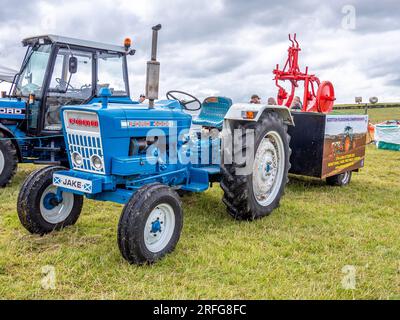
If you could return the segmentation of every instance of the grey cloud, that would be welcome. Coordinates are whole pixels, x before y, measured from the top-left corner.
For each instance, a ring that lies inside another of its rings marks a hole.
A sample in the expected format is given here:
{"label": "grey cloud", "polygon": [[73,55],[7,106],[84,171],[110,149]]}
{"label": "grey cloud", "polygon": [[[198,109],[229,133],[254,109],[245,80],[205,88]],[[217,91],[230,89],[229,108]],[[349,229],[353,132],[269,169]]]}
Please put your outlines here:
{"label": "grey cloud", "polygon": [[[315,74],[332,72],[357,54],[345,54],[338,49],[333,54],[327,49],[324,58],[314,59],[316,52],[309,48],[318,48],[320,56],[327,44],[344,40],[334,37],[341,32],[342,6],[353,3],[357,13],[357,29],[347,34],[353,37],[399,30],[400,17],[398,1],[374,1],[370,0],[344,1],[291,0],[283,2],[258,0],[247,1],[225,0],[220,8],[214,2],[197,0],[151,1],[150,15],[144,16],[135,10],[129,11],[118,5],[121,1],[64,1],[57,1],[57,16],[55,32],[64,35],[110,43],[120,43],[127,35],[132,37],[137,53],[130,61],[134,96],[143,90],[145,62],[148,58],[151,38],[151,25],[158,23],[163,24],[159,47],[162,66],[162,87],[168,89],[178,85],[193,90],[211,90],[232,96],[235,100],[244,99],[255,90],[265,95],[272,95],[275,91],[271,72],[275,63],[282,62],[286,54],[288,32],[297,32],[303,48],[301,64],[307,63]],[[40,29],[42,33],[50,32],[45,28],[37,28],[41,21],[54,13],[38,11],[39,4],[46,1],[30,0],[19,0],[16,8],[15,1],[0,0],[2,9],[0,13],[0,33],[11,25],[16,30],[0,43],[0,64],[18,63],[25,52],[20,46],[20,39],[33,29]],[[353,62],[354,67],[367,78],[380,78],[390,73],[393,80],[399,71],[392,66],[399,65],[398,61],[392,57],[380,56],[373,52],[368,54],[370,63],[367,67],[355,58]],[[271,46],[280,46],[282,50],[271,55],[270,50]],[[349,87],[348,92],[339,93],[343,97],[353,96]],[[394,86],[397,81],[381,84]],[[365,46],[379,46],[379,44],[365,43]],[[126,1],[133,9],[136,3]],[[392,39],[381,39],[386,42]],[[51,5],[56,2],[47,1]],[[342,81],[337,77],[336,82]]]}

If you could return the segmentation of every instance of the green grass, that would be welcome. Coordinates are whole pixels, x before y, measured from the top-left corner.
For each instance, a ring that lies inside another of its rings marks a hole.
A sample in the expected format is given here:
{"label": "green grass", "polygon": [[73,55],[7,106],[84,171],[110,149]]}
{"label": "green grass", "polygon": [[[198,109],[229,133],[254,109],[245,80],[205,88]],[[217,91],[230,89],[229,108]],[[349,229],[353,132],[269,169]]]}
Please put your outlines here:
{"label": "green grass", "polygon": [[[328,187],[320,180],[292,177],[280,207],[267,218],[252,222],[237,222],[229,217],[221,200],[222,192],[217,184],[206,193],[183,197],[185,217],[181,239],[175,251],[165,259],[152,266],[133,266],[126,263],[120,255],[116,241],[117,225],[122,206],[111,203],[100,203],[86,200],[80,220],[75,226],[43,237],[31,235],[20,225],[16,211],[16,200],[21,183],[34,166],[21,165],[11,187],[0,190],[0,299],[205,299],[283,299],[400,299],[400,186],[399,173],[400,153],[380,150],[371,145],[367,147],[366,167],[359,173],[354,175],[350,186],[343,188]],[[342,285],[342,268],[347,265],[356,267],[356,290],[345,290]],[[56,273],[55,289],[47,290],[41,287],[42,268],[47,265],[54,266]]]}
{"label": "green grass", "polygon": [[[393,108],[387,108],[369,109],[368,112],[371,122],[376,123],[378,123],[387,120],[400,120],[400,107],[397,107]],[[363,114],[366,112],[362,109],[340,110],[335,109],[332,113],[333,114]]]}
{"label": "green grass", "polygon": [[[335,103],[334,108],[340,109],[341,108],[351,107],[358,108],[365,106],[365,101],[364,103],[358,104],[354,103],[340,104],[336,104]],[[368,105],[373,107],[386,106],[400,107],[400,103],[398,102],[378,102],[378,103],[371,105],[369,102]]]}

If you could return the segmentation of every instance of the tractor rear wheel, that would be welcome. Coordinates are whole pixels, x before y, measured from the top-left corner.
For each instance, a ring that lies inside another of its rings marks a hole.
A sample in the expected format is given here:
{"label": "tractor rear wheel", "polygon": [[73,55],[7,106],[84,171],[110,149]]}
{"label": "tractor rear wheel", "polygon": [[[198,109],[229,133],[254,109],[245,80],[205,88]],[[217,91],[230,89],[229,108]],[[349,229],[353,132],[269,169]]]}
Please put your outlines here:
{"label": "tractor rear wheel", "polygon": [[331,186],[343,186],[348,185],[351,181],[352,173],[353,172],[349,171],[334,176],[328,177],[326,179],[327,184]]}
{"label": "tractor rear wheel", "polygon": [[[228,213],[237,220],[253,220],[269,215],[274,209],[278,207],[286,185],[288,181],[288,172],[290,168],[290,157],[291,151],[289,145],[290,138],[287,132],[287,127],[276,113],[265,113],[258,122],[248,122],[243,125],[238,124],[236,129],[242,129],[242,147],[234,147],[233,165],[222,165],[222,172],[223,178],[220,185],[224,192],[223,201],[227,208]],[[248,156],[248,151],[252,149],[255,150],[254,157],[251,162],[250,173],[243,175],[239,173],[241,168],[243,168],[243,163],[239,163],[235,160],[240,156],[244,155]],[[254,147],[250,145],[251,143],[246,142],[246,130],[254,130]]]}
{"label": "tractor rear wheel", "polygon": [[174,250],[179,240],[183,224],[183,212],[181,202],[177,193],[167,186],[157,183],[144,186],[136,192],[125,206],[121,215],[118,227],[118,243],[121,254],[130,264],[143,264],[155,262]]}
{"label": "tractor rear wheel", "polygon": [[0,132],[0,188],[2,188],[9,184],[11,180],[16,173],[18,161],[17,152],[14,145],[12,144],[11,140],[2,140],[6,138],[2,132]]}
{"label": "tractor rear wheel", "polygon": [[66,192],[63,192],[61,201],[57,199],[57,188],[53,186],[53,173],[66,169],[62,167],[46,167],[36,171],[29,175],[22,185],[18,198],[17,211],[21,223],[30,233],[42,235],[75,224],[79,217],[83,206],[83,196],[78,195]]}

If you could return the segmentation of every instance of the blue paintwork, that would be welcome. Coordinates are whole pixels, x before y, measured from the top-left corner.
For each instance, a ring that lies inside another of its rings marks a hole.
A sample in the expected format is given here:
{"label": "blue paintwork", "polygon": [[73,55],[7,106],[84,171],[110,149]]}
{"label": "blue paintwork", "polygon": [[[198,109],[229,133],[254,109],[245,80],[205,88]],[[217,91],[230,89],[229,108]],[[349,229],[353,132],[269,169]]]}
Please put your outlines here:
{"label": "blue paintwork", "polygon": [[161,223],[157,218],[157,220],[152,222],[151,234],[152,233],[154,233],[155,234],[162,231],[161,227]]}
{"label": "blue paintwork", "polygon": [[230,98],[222,97],[209,97],[203,102],[201,111],[199,115],[193,122],[195,124],[207,127],[214,127],[219,129],[223,129],[222,128],[224,117],[229,109],[232,105],[232,101]]}
{"label": "blue paintwork", "polygon": [[[75,106],[66,106],[62,108],[62,112],[71,111],[83,111],[96,113],[99,121],[102,146],[102,156],[104,156],[104,172],[98,173],[90,173],[72,169],[68,171],[56,172],[64,176],[92,181],[92,193],[71,190],[65,187],[59,188],[62,192],[69,192],[84,195],[88,198],[101,201],[110,201],[124,204],[128,202],[135,192],[147,184],[157,182],[180,189],[193,192],[203,192],[209,188],[211,177],[220,175],[220,158],[212,159],[210,151],[216,148],[219,156],[221,142],[219,138],[201,139],[190,141],[195,144],[193,157],[199,161],[192,164],[183,161],[184,157],[193,156],[189,153],[194,150],[187,147],[189,143],[189,131],[192,124],[192,117],[183,111],[181,104],[174,100],[162,100],[156,102],[154,108],[149,108],[148,104],[128,103],[113,100],[108,90],[101,90],[102,97],[92,104]],[[220,97],[205,101],[206,112],[200,113],[201,123],[206,126],[220,128],[225,115],[232,103],[231,99]],[[176,143],[177,150],[166,155],[154,145],[149,146],[144,152],[135,147],[138,140],[147,137],[162,136],[161,132],[166,137],[167,143]],[[202,164],[202,154],[206,151],[208,159],[206,164]],[[68,141],[67,137],[66,124],[63,123],[65,141]]]}
{"label": "blue paintwork", "polygon": [[55,207],[53,203],[52,202],[55,198],[56,200],[56,195],[53,193],[49,193],[44,197],[43,202],[44,207],[48,210],[52,210]]}
{"label": "blue paintwork", "polygon": [[[53,142],[55,148],[65,149],[64,137],[62,133],[54,135],[50,137],[41,137],[27,136],[26,129],[26,125],[21,125],[26,116],[26,102],[23,100],[12,98],[0,98],[0,121],[2,120],[13,121],[13,123],[0,124],[0,131],[6,132],[6,137],[11,139],[17,149],[20,162],[27,163],[31,163],[35,161],[51,161],[51,154],[49,151],[37,150],[33,149],[36,147],[41,148],[51,146],[51,142]],[[120,105],[138,105],[139,102],[134,101],[128,96],[124,96],[116,97],[112,96],[108,98],[108,103],[116,103]],[[87,105],[95,105],[102,102],[103,97],[94,97]],[[56,152],[54,160],[55,161],[67,162],[69,160]]]}
{"label": "blue paintwork", "polygon": [[13,98],[0,98],[0,119],[21,120],[25,119],[25,114],[26,104],[24,101],[15,99]]}
{"label": "blue paintwork", "polygon": [[[127,96],[115,97],[117,96],[113,96],[109,98],[108,99],[109,103],[126,104],[140,104],[138,103],[140,102],[131,100],[131,98]],[[94,98],[90,100],[89,104],[100,103],[102,102],[102,98],[98,97],[94,97]]]}
{"label": "blue paintwork", "polygon": [[[194,157],[199,159],[196,163],[187,163],[183,161],[184,156],[189,156],[192,149],[185,147],[189,144],[188,135],[192,122],[192,117],[184,112],[179,102],[174,100],[162,100],[156,102],[154,108],[149,108],[148,104],[128,103],[115,103],[107,90],[102,90],[103,97],[93,104],[74,106],[64,106],[61,112],[72,111],[83,111],[96,113],[99,121],[104,160],[104,173],[90,173],[73,169],[56,173],[69,177],[73,177],[92,181],[92,193],[71,190],[66,187],[58,188],[64,192],[70,192],[83,195],[91,199],[102,201],[110,201],[125,204],[139,188],[147,184],[157,182],[192,192],[201,192],[207,190],[212,176],[220,176],[220,158],[211,159],[211,154],[204,165],[200,156],[201,150],[211,150],[216,148],[219,155],[220,149],[220,138],[213,138],[195,140]],[[137,147],[132,155],[130,153],[137,140],[149,136],[160,136],[164,134],[167,143],[175,143],[178,151],[172,152],[168,157],[155,145],[150,146],[143,152]],[[215,122],[219,126],[232,102],[226,98],[213,98],[222,103],[219,107],[217,102],[208,102],[203,119],[209,110],[218,110],[218,117],[222,118]],[[65,122],[63,124],[65,141],[68,141]],[[215,112],[213,120],[217,119],[217,112]],[[206,126],[210,126],[211,118],[210,118]],[[172,157],[177,161],[172,161]],[[60,118],[64,121],[64,117]]]}

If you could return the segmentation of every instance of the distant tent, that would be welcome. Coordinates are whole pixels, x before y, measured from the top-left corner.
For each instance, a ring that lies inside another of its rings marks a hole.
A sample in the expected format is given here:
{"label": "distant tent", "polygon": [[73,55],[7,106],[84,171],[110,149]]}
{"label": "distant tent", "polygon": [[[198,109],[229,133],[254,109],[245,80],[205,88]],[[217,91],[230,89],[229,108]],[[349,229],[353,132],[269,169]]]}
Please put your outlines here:
{"label": "distant tent", "polygon": [[379,149],[386,149],[391,150],[400,151],[400,120],[390,120],[379,124],[375,125],[375,137],[376,143]]}
{"label": "distant tent", "polygon": [[9,82],[13,82],[14,78],[18,71],[8,68],[9,67],[0,66],[0,82],[4,82],[2,81]]}

